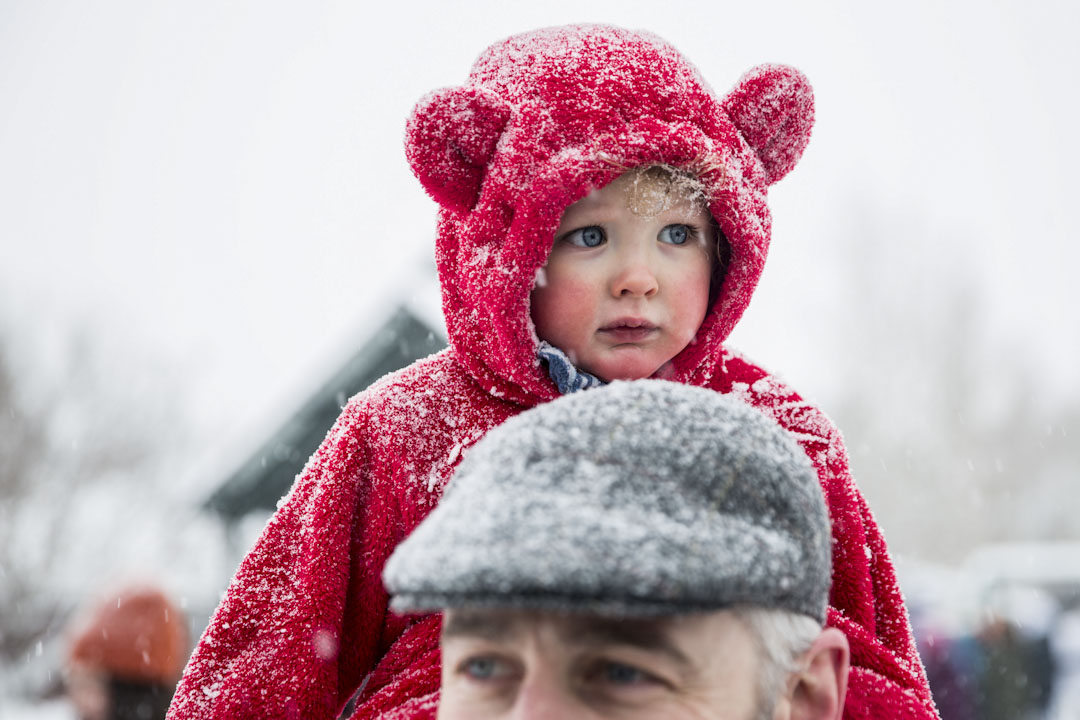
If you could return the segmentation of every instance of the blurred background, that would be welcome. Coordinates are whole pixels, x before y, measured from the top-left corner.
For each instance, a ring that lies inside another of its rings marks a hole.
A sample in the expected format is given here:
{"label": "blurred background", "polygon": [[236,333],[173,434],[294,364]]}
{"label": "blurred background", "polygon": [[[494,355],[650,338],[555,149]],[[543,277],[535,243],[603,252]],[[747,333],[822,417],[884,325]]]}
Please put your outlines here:
{"label": "blurred background", "polygon": [[1031,717],[1080,718],[1080,411],[1077,171],[1080,161],[1077,19],[1075,4],[915,0],[892,6],[836,0],[744,3],[703,2],[385,3],[284,1],[8,0],[0,4],[0,717],[70,717],[64,668],[78,611],[133,583],[150,583],[171,597],[197,637],[239,561],[295,472],[347,396],[394,363],[431,351],[443,338],[433,266],[434,206],[411,175],[402,153],[403,122],[416,100],[432,89],[462,83],[475,56],[492,41],[526,29],[569,22],[607,22],[658,32],[686,54],[721,94],[758,62],[784,62],[804,70],[815,87],[818,123],[800,166],[772,190],[773,244],[762,284],[730,343],[782,377],[828,413],[845,433],[856,478],[887,535],[944,719],[996,717],[987,707],[1020,708]]}

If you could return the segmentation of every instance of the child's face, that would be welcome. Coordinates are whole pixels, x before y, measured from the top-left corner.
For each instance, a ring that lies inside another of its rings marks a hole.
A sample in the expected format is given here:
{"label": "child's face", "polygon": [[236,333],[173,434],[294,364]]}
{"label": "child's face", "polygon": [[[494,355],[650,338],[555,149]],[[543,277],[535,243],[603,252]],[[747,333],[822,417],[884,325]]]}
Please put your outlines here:
{"label": "child's face", "polygon": [[562,216],[551,253],[531,295],[532,316],[538,336],[567,353],[576,366],[606,381],[650,377],[692,340],[708,309],[714,235],[710,214],[701,200],[693,200],[675,185],[632,170],[568,207]]}

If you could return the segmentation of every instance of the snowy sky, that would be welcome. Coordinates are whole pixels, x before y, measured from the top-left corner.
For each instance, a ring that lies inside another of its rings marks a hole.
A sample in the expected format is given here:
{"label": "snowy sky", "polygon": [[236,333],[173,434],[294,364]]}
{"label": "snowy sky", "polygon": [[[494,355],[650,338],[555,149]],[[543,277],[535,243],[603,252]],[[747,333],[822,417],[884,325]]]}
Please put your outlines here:
{"label": "snowy sky", "polygon": [[898,293],[933,297],[952,276],[980,287],[978,321],[990,347],[1018,354],[1046,397],[1080,399],[1075,359],[1080,353],[1080,291],[1076,282],[1080,145],[1077,132],[1075,4],[922,0],[885,6],[853,1],[678,4],[676,13],[656,2],[406,3],[259,1],[8,0],[0,5],[0,322],[42,348],[80,325],[110,349],[118,379],[135,364],[183,375],[191,417],[227,442],[263,430],[324,377],[408,288],[431,257],[435,210],[406,166],[402,150],[403,122],[416,100],[430,89],[462,83],[475,56],[495,39],[534,27],[580,21],[608,22],[656,31],[681,49],[721,93],[758,62],[784,62],[802,68],[816,88],[818,126],[801,165],[772,192],[775,243],[760,291],[733,339],[744,351],[781,373],[806,395],[826,401],[843,378],[833,356],[844,351],[851,297],[830,290],[842,237],[862,231],[916,269],[934,263],[935,284],[893,278]]}

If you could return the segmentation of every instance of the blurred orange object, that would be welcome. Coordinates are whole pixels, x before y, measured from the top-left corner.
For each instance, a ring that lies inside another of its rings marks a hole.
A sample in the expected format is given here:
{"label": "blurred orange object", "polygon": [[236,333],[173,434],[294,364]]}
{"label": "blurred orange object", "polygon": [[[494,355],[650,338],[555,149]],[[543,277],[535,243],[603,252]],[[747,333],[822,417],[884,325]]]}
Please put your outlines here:
{"label": "blurred orange object", "polygon": [[80,624],[72,639],[69,655],[70,662],[97,669],[113,677],[140,683],[172,685],[179,679],[188,656],[189,638],[186,617],[161,591],[148,587],[131,587],[110,595],[90,613],[84,624]]}

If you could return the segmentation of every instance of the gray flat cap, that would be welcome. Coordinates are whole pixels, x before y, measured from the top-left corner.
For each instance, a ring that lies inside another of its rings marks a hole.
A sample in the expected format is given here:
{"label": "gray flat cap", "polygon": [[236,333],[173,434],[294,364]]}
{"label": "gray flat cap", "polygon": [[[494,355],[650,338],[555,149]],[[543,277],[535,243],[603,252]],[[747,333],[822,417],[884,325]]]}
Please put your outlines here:
{"label": "gray flat cap", "polygon": [[397,612],[414,612],[466,607],[501,607],[593,613],[620,617],[670,615],[748,605],[791,610],[824,621],[831,567],[831,532],[823,496],[813,467],[795,440],[771,419],[731,397],[708,390],[657,380],[640,380],[572,394],[520,414],[491,431],[466,454],[439,505],[395,551],[385,567],[384,580]]}

